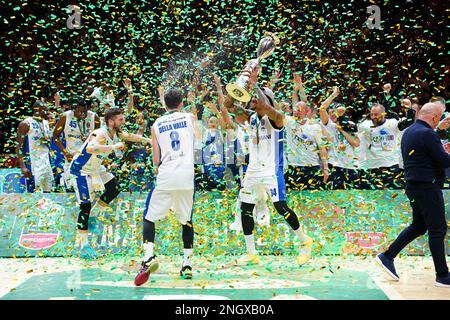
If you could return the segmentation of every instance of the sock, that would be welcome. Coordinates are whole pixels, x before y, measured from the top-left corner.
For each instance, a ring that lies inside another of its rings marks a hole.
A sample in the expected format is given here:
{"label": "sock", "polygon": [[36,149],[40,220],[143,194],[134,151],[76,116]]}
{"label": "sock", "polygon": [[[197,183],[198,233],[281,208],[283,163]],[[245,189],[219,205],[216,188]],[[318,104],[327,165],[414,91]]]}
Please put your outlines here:
{"label": "sock", "polygon": [[78,234],[80,241],[80,247],[83,247],[89,243],[88,238],[88,233],[86,232],[79,232]]}
{"label": "sock", "polygon": [[183,267],[186,266],[191,266],[191,263],[190,258],[193,253],[193,249],[183,249],[184,255]]}
{"label": "sock", "polygon": [[296,230],[294,231],[298,237],[301,242],[306,242],[307,238],[306,234],[303,231],[301,226]]}
{"label": "sock", "polygon": [[250,235],[244,235],[245,239],[246,247],[248,253],[251,254],[257,254],[255,246],[254,237],[254,235],[252,234]]}
{"label": "sock", "polygon": [[149,259],[153,256],[154,256],[154,243],[152,242],[147,242],[145,243],[144,244],[144,261],[147,261]]}

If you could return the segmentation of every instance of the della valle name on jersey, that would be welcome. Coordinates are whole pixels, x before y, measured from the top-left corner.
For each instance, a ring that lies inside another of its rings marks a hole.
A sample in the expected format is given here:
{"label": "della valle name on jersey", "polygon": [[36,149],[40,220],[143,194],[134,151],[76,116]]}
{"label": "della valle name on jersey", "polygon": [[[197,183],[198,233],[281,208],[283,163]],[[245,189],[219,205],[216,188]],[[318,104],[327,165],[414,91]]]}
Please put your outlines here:
{"label": "della valle name on jersey", "polygon": [[159,129],[159,133],[163,133],[163,132],[187,127],[187,121],[181,121],[183,122],[179,122],[171,124],[167,124],[163,125],[158,128]]}

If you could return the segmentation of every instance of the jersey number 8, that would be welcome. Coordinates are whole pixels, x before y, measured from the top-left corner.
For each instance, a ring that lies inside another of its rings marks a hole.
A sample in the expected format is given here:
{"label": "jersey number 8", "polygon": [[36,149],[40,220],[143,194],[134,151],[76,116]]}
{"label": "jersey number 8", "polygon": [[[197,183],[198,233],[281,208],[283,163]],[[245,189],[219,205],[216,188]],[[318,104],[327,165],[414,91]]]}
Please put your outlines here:
{"label": "jersey number 8", "polygon": [[180,149],[180,145],[179,134],[177,131],[172,131],[170,134],[171,144],[172,148],[174,151],[178,151]]}

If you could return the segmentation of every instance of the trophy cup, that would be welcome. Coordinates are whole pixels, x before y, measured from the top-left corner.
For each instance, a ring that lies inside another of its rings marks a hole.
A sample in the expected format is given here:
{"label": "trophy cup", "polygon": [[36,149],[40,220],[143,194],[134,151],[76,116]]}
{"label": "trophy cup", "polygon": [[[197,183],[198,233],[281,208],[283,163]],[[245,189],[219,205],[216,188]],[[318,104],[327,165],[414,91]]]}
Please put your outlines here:
{"label": "trophy cup", "polygon": [[[275,49],[276,45],[278,45],[280,41],[278,37],[274,34],[270,32],[266,32],[263,37],[260,41],[257,50],[257,58],[252,60],[248,61],[243,70],[252,72],[254,69],[259,67],[262,59],[269,57]],[[251,97],[249,85],[250,79],[248,76],[241,74],[235,82],[227,84],[226,90],[230,96],[237,100],[241,102],[246,102],[250,101]]]}

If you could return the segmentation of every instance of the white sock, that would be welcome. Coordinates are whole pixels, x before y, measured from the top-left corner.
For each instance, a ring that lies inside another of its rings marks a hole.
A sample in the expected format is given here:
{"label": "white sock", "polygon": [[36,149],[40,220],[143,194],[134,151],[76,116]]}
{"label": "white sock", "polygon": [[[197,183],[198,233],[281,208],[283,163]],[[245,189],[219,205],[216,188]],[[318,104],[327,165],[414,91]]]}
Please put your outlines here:
{"label": "white sock", "polygon": [[295,231],[295,232],[299,239],[302,243],[305,242],[306,242],[307,238],[306,234],[303,231],[301,226],[296,230]]}
{"label": "white sock", "polygon": [[191,263],[190,258],[193,253],[193,249],[183,249],[184,255],[183,267],[189,265],[187,266],[191,266]]}
{"label": "white sock", "polygon": [[154,256],[154,243],[152,242],[147,242],[143,244],[144,248],[144,261],[146,261],[151,258],[150,257]]}
{"label": "white sock", "polygon": [[255,246],[254,235],[252,234],[250,235],[244,235],[245,239],[246,246],[247,252],[247,253],[252,254],[257,254]]}
{"label": "white sock", "polygon": [[78,234],[80,241],[80,247],[83,247],[89,243],[88,238],[88,233],[86,232],[78,232]]}

